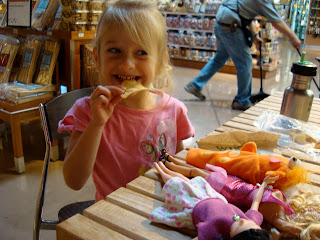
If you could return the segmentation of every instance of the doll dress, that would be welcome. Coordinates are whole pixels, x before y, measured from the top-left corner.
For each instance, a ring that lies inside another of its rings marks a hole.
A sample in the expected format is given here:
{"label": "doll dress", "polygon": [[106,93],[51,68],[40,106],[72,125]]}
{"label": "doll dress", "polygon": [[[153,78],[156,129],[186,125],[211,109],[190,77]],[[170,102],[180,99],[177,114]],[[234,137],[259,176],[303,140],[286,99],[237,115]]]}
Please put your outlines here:
{"label": "doll dress", "polygon": [[215,191],[208,183],[205,179],[201,177],[197,177],[193,178],[189,181],[186,181],[178,177],[174,177],[167,181],[162,190],[162,194],[165,198],[164,205],[153,210],[152,214],[150,216],[151,221],[165,224],[169,226],[176,227],[186,227],[191,229],[195,229],[192,219],[192,212],[195,205],[201,201],[205,199],[212,198],[219,198],[223,202],[227,203],[225,197]]}

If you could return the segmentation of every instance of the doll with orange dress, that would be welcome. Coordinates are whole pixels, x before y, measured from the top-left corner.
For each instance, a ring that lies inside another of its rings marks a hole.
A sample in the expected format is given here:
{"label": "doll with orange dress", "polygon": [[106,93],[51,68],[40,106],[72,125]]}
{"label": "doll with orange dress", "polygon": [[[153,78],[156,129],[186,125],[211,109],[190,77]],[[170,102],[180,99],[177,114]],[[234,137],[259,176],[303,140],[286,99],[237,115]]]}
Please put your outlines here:
{"label": "doll with orange dress", "polygon": [[205,168],[205,164],[209,164],[221,167],[225,169],[229,175],[236,176],[252,184],[262,183],[263,180],[267,175],[272,174],[280,177],[273,185],[273,187],[282,190],[286,189],[287,187],[295,185],[301,182],[307,182],[307,172],[305,168],[301,167],[301,161],[298,161],[294,158],[290,159],[280,156],[261,154],[257,154],[257,145],[253,142],[249,142],[244,144],[240,151],[231,150],[222,152],[208,150],[196,148],[189,150],[186,157],[186,163],[187,163],[199,168]]}

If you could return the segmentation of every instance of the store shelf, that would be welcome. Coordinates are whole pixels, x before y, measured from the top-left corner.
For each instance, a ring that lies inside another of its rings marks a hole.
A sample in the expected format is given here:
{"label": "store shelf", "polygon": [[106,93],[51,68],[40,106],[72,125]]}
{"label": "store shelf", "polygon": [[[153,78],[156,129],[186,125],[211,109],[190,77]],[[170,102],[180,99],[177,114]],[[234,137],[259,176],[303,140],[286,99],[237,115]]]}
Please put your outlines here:
{"label": "store shelf", "polygon": [[171,15],[184,16],[188,16],[203,17],[214,17],[214,19],[216,15],[214,14],[199,13],[179,12],[174,12],[162,11],[161,13],[164,15]]}
{"label": "store shelf", "polygon": [[[207,62],[202,60],[186,59],[187,58],[175,57],[171,59],[172,63],[176,66],[191,68],[198,69],[202,69]],[[276,75],[277,69],[280,66],[275,66],[277,67],[267,68],[263,68],[262,74],[262,78],[265,79]],[[235,67],[231,65],[226,64],[219,72],[232,74],[236,74],[237,72]],[[252,70],[252,76],[256,78],[260,78],[260,70],[259,66],[254,66]]]}

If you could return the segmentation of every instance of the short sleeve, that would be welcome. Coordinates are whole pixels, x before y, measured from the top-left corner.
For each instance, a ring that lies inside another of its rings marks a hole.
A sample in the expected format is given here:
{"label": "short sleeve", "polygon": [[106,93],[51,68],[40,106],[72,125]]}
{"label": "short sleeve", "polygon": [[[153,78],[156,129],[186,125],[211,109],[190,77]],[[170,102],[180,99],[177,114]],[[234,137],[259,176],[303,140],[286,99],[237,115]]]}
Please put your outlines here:
{"label": "short sleeve", "polygon": [[194,137],[194,128],[191,124],[189,119],[187,115],[187,109],[185,105],[181,102],[179,100],[179,104],[180,106],[179,111],[177,115],[177,141],[181,141],[191,137]]}
{"label": "short sleeve", "polygon": [[275,8],[270,0],[260,0],[259,2],[261,6],[259,9],[259,13],[266,18],[271,22],[277,22],[282,21],[281,17]]}
{"label": "short sleeve", "polygon": [[89,97],[85,97],[77,100],[73,106],[68,111],[63,119],[59,121],[58,128],[58,132],[60,133],[63,131],[68,131],[71,133],[70,134],[75,130],[82,132],[85,130],[91,118],[90,106]]}
{"label": "short sleeve", "polygon": [[261,225],[263,221],[263,215],[259,212],[255,210],[249,209],[245,214],[248,218],[254,222],[259,226],[261,226]]}

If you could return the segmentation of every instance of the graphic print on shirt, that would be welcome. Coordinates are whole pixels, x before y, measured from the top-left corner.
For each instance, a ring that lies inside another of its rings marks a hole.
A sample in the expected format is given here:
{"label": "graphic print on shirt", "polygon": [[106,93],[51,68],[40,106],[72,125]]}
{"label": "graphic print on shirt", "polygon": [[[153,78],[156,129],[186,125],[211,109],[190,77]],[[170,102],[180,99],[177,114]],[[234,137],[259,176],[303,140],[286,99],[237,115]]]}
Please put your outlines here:
{"label": "graphic print on shirt", "polygon": [[[158,153],[163,149],[166,148],[166,137],[165,133],[163,133],[159,136],[158,143],[158,147],[156,144],[155,147],[152,143],[148,142],[142,142],[141,144],[141,148],[144,153],[151,156],[152,161],[156,161]],[[152,139],[152,136],[150,135],[148,135],[148,139]]]}
{"label": "graphic print on shirt", "polygon": [[[150,156],[150,163],[152,164],[160,156],[161,152],[162,149],[166,149],[168,152],[170,147],[175,146],[173,143],[176,132],[176,126],[175,122],[171,119],[161,120],[160,123],[156,126],[156,130],[154,134],[149,133],[146,140],[141,142],[140,146],[143,153],[149,156]],[[146,165],[145,168],[149,168]]]}

